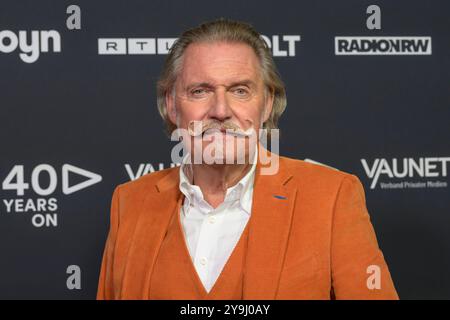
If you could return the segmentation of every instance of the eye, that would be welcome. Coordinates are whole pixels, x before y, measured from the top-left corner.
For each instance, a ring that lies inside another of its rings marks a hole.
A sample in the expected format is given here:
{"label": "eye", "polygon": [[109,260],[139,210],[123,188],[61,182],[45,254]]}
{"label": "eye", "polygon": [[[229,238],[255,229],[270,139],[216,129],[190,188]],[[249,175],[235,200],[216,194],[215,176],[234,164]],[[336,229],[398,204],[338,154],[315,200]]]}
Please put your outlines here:
{"label": "eye", "polygon": [[191,95],[194,96],[202,96],[206,94],[207,92],[208,91],[204,88],[196,88],[192,90],[191,91]]}
{"label": "eye", "polygon": [[239,88],[235,88],[233,91],[234,94],[240,97],[245,97],[249,95],[249,91],[246,88],[242,87],[237,87]]}

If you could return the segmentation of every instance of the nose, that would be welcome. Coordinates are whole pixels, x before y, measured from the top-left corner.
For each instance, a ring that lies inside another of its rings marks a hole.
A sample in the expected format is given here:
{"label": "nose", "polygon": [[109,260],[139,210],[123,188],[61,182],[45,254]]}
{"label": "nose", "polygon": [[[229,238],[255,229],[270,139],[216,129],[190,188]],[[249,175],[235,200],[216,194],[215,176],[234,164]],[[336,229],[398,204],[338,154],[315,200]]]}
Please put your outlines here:
{"label": "nose", "polygon": [[208,113],[209,118],[211,118],[222,122],[231,118],[232,117],[232,113],[226,93],[224,90],[217,90],[214,95],[214,100],[213,98],[211,102],[212,104]]}

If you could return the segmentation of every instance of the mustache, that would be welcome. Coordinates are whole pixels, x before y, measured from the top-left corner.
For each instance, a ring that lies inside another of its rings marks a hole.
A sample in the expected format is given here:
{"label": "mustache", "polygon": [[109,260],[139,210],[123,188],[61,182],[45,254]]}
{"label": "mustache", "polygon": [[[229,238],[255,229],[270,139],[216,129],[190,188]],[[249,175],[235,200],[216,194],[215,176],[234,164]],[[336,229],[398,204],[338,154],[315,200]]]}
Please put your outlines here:
{"label": "mustache", "polygon": [[198,136],[202,136],[206,131],[211,130],[226,131],[227,134],[246,137],[251,136],[254,131],[253,125],[248,128],[250,129],[244,130],[238,125],[231,121],[226,121],[222,122],[222,121],[213,120],[199,121],[194,120],[189,123],[188,128],[189,135],[196,137]]}

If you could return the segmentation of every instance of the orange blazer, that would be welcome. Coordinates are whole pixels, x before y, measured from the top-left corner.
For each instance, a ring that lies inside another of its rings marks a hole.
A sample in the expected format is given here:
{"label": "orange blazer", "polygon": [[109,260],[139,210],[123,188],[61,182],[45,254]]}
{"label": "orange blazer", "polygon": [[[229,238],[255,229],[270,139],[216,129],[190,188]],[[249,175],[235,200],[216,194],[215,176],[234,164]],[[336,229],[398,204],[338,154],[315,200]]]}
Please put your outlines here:
{"label": "orange blazer", "polygon": [[[357,176],[327,167],[280,156],[278,173],[274,175],[260,175],[261,163],[257,163],[251,216],[246,261],[246,274],[243,285],[243,299],[399,299],[380,248],[366,208],[364,190]],[[110,221],[110,229],[104,250],[98,286],[97,299],[148,299],[150,276],[171,215],[182,195],[179,189],[179,166],[145,175],[139,179],[116,186],[112,199]]]}

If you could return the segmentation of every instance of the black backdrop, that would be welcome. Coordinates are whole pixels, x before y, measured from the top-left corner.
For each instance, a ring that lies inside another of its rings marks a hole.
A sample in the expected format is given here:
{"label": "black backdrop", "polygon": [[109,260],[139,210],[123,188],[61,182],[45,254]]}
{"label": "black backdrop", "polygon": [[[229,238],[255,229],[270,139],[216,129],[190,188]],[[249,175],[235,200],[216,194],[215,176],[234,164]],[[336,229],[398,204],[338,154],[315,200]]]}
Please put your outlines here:
{"label": "black backdrop", "polygon": [[[164,39],[177,37],[184,29],[221,16],[249,22],[270,39],[276,62],[287,87],[288,107],[280,122],[281,134],[280,152],[286,156],[317,161],[357,175],[364,184],[369,212],[401,299],[450,298],[450,207],[448,167],[450,154],[449,97],[450,63],[450,5],[448,1],[355,1],[180,1],[1,1],[0,5],[0,177],[1,185],[0,222],[0,298],[87,299],[95,297],[102,252],[108,229],[110,200],[114,186],[146,172],[170,167],[170,142],[163,132],[163,125],[156,108],[155,83],[164,59]],[[335,37],[356,37],[427,37],[428,54],[336,55]],[[103,54],[102,39],[130,41],[145,38],[149,54],[132,54],[132,45],[125,46],[127,54]],[[43,41],[33,43],[39,54],[26,63],[24,40],[20,46],[20,38],[26,36],[29,45],[34,30],[38,40],[50,29],[58,39],[49,42],[49,53],[42,49]],[[365,22],[374,14],[365,10],[375,3],[380,9],[381,29],[369,29]],[[78,16],[81,28],[67,28],[75,22]],[[156,43],[155,54],[151,53],[152,40]],[[73,289],[68,283],[77,283],[81,285]]]}

